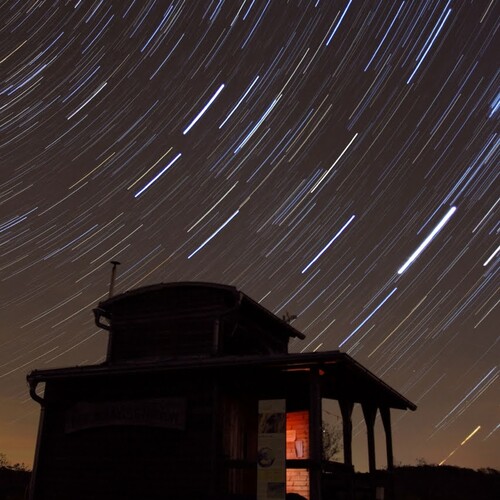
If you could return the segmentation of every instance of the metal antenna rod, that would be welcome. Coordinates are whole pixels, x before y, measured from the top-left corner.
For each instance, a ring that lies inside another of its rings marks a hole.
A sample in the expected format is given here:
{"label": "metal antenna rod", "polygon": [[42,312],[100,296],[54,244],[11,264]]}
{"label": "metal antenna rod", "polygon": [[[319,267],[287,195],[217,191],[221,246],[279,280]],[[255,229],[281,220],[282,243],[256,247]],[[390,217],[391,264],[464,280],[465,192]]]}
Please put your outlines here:
{"label": "metal antenna rod", "polygon": [[121,264],[119,261],[111,261],[112,267],[110,283],[109,288],[109,294],[108,298],[110,298],[113,296],[115,280],[116,278],[116,267]]}

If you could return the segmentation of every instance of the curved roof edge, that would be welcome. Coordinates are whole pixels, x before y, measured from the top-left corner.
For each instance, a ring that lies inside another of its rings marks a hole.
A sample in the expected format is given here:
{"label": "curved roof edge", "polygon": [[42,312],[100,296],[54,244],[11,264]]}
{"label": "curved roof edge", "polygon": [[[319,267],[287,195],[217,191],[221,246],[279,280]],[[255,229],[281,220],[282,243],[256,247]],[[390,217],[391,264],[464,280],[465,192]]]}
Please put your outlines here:
{"label": "curved roof edge", "polygon": [[201,288],[209,288],[222,290],[234,295],[241,293],[233,286],[220,284],[212,282],[190,281],[181,281],[177,282],[159,283],[136,288],[114,295],[100,302],[99,303],[99,307],[110,305],[116,302],[129,298],[152,292],[170,288],[182,288],[186,287]]}
{"label": "curved roof edge", "polygon": [[120,301],[135,297],[152,292],[178,288],[198,288],[213,289],[225,292],[234,297],[236,303],[240,303],[244,302],[256,312],[265,316],[269,320],[276,323],[280,328],[285,329],[290,337],[305,339],[305,335],[286,322],[244,293],[238,290],[235,286],[216,283],[212,282],[190,281],[182,281],[176,282],[160,283],[137,288],[115,295],[103,301],[99,302],[98,308],[105,312],[107,308]]}

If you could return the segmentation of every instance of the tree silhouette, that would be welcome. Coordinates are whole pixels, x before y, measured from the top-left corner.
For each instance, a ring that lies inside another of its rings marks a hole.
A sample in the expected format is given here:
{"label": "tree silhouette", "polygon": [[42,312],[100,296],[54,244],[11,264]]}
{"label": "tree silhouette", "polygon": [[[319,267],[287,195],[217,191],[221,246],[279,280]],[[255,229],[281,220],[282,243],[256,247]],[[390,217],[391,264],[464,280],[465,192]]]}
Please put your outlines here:
{"label": "tree silhouette", "polygon": [[332,461],[335,459],[342,449],[342,431],[337,427],[331,424],[324,422],[322,427],[323,439],[323,448],[322,452],[323,460]]}
{"label": "tree silhouette", "polygon": [[0,452],[0,469],[8,469],[16,471],[27,471],[29,470],[27,466],[23,463],[18,463],[12,464],[8,459],[5,453]]}

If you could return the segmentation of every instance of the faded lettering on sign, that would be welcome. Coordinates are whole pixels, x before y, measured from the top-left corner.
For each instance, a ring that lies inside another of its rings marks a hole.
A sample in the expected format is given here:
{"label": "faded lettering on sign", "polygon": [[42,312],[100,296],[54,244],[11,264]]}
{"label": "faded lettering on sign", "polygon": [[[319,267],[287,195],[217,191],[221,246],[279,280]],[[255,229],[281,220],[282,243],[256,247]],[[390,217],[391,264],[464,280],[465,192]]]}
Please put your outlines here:
{"label": "faded lettering on sign", "polygon": [[88,402],[79,402],[73,405],[66,413],[65,431],[69,433],[90,428],[108,426],[119,426],[123,425],[157,427],[181,430],[185,428],[186,412],[186,403],[184,398],[157,398],[155,399]]}

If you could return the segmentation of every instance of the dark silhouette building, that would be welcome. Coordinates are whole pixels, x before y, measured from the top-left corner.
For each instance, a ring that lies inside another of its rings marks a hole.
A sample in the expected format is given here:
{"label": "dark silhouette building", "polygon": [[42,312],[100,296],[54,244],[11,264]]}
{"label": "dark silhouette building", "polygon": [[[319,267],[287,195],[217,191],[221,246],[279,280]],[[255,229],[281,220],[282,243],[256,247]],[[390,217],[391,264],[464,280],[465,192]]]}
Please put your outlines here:
{"label": "dark silhouette building", "polygon": [[[353,477],[351,442],[353,405],[361,404],[367,427],[369,462],[372,480],[364,486],[366,498],[391,498],[390,484],[377,484],[375,460],[374,421],[379,411],[385,429],[388,470],[393,467],[390,409],[416,409],[410,402],[346,354],[341,352],[287,353],[290,338],[304,339],[304,335],[233,287],[206,283],[171,283],[140,288],[107,299],[94,310],[97,325],[109,333],[107,360],[99,365],[33,371],[28,376],[31,396],[42,406],[31,490],[31,500],[68,500],[245,499],[284,498],[285,491],[299,493],[308,499],[361,498]],[[322,400],[338,400],[342,416],[343,463],[329,462],[323,453]]]}

